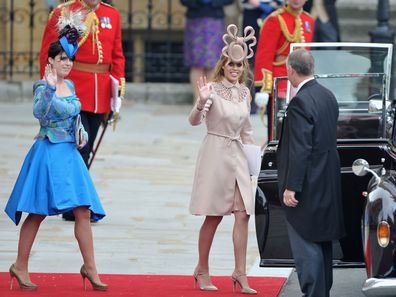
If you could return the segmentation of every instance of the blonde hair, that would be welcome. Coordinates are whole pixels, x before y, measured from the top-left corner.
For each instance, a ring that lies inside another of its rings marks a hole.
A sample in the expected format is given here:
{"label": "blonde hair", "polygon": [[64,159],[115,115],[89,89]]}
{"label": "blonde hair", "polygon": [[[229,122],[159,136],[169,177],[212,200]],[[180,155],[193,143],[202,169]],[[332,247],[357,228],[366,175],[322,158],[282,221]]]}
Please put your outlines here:
{"label": "blonde hair", "polygon": [[[227,57],[222,54],[214,69],[213,80],[215,82],[221,82],[225,76],[224,75],[224,71],[222,67],[225,66],[228,61],[231,61]],[[250,70],[249,65],[249,64],[246,58],[242,61],[243,65],[243,71],[241,75],[238,80],[239,83],[244,84],[246,81]]]}

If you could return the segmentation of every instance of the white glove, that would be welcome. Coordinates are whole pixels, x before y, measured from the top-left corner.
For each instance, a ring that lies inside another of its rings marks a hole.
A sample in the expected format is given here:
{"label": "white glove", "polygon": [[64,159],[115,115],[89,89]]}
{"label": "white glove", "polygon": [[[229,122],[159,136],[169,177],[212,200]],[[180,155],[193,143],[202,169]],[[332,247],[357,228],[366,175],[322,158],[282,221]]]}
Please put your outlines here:
{"label": "white glove", "polygon": [[266,107],[267,104],[269,99],[269,93],[263,92],[259,92],[255,94],[254,102],[255,102],[257,106],[261,108]]}
{"label": "white glove", "polygon": [[206,112],[204,113],[208,112],[212,104],[213,103],[211,99],[208,99],[205,104],[203,108],[203,112]]}
{"label": "white glove", "polygon": [[111,109],[113,112],[114,113],[119,113],[122,105],[122,98],[118,96],[119,97],[114,98],[113,96],[111,99]]}

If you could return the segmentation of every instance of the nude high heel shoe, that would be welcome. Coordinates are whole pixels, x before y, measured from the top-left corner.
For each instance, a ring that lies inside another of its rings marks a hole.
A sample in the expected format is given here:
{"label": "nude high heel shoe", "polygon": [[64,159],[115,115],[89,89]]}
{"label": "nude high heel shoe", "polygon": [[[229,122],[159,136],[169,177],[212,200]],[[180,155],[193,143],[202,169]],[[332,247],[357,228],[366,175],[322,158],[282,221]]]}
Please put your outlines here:
{"label": "nude high heel shoe", "polygon": [[231,277],[232,281],[233,292],[235,292],[236,282],[240,287],[241,293],[246,294],[257,294],[257,291],[249,287],[243,287],[239,279],[239,278],[244,277],[246,277],[246,274],[238,274],[235,272],[234,272]]}
{"label": "nude high heel shoe", "polygon": [[208,285],[202,286],[199,280],[199,277],[205,276],[209,274],[207,273],[200,273],[196,271],[195,271],[193,275],[194,279],[194,288],[196,288],[198,282],[200,290],[207,291],[217,291],[218,289],[217,287],[212,284]]}
{"label": "nude high heel shoe", "polygon": [[10,268],[9,267],[10,279],[10,290],[12,290],[13,284],[13,278],[16,278],[18,282],[19,286],[21,290],[37,290],[38,286],[35,284],[29,281],[23,281],[16,271],[15,264],[12,264]]}
{"label": "nude high heel shoe", "polygon": [[108,285],[101,282],[97,282],[95,281],[89,276],[84,264],[81,266],[80,273],[83,279],[84,290],[86,290],[86,286],[85,279],[87,278],[90,282],[93,288],[93,290],[102,291],[107,291],[108,287]]}

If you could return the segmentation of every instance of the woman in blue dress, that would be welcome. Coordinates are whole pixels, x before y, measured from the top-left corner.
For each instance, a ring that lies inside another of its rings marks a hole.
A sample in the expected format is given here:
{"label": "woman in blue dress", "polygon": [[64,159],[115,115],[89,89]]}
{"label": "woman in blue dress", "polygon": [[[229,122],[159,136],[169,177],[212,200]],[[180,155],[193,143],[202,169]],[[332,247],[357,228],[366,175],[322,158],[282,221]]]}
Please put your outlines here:
{"label": "woman in blue dress", "polygon": [[9,272],[11,277],[10,288],[12,289],[13,277],[17,279],[20,288],[24,290],[35,290],[38,286],[30,281],[28,270],[29,255],[35,238],[41,223],[46,216],[57,215],[72,210],[75,216],[75,226],[74,231],[83,259],[83,264],[80,271],[85,288],[85,278],[90,281],[94,290],[107,290],[107,285],[101,282],[97,272],[94,256],[93,239],[90,220],[91,216],[94,220],[102,219],[105,214],[86,166],[78,150],[85,144],[76,142],[75,123],[80,111],[81,105],[75,94],[73,81],[63,79],[71,71],[77,44],[69,44],[61,39],[50,45],[48,53],[48,62],[43,79],[34,83],[34,102],[33,113],[40,123],[40,130],[32,147],[26,157],[11,195],[6,206],[5,211],[14,223],[18,226],[23,212],[29,213],[22,225],[20,232],[17,257],[15,263],[11,265]]}

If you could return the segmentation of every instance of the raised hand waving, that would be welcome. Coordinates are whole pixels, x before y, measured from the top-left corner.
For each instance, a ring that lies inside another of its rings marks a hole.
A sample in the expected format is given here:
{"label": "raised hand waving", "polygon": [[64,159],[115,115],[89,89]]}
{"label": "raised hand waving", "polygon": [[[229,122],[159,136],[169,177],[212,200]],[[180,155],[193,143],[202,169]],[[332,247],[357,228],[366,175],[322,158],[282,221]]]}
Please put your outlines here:
{"label": "raised hand waving", "polygon": [[205,105],[209,98],[211,98],[212,92],[213,94],[213,88],[211,84],[210,86],[207,82],[206,76],[202,77],[199,77],[201,78],[197,81],[197,85],[199,96],[199,100],[198,105],[201,110]]}
{"label": "raised hand waving", "polygon": [[57,80],[57,74],[56,70],[51,64],[47,64],[45,68],[44,78],[49,86],[54,87],[56,86]]}

